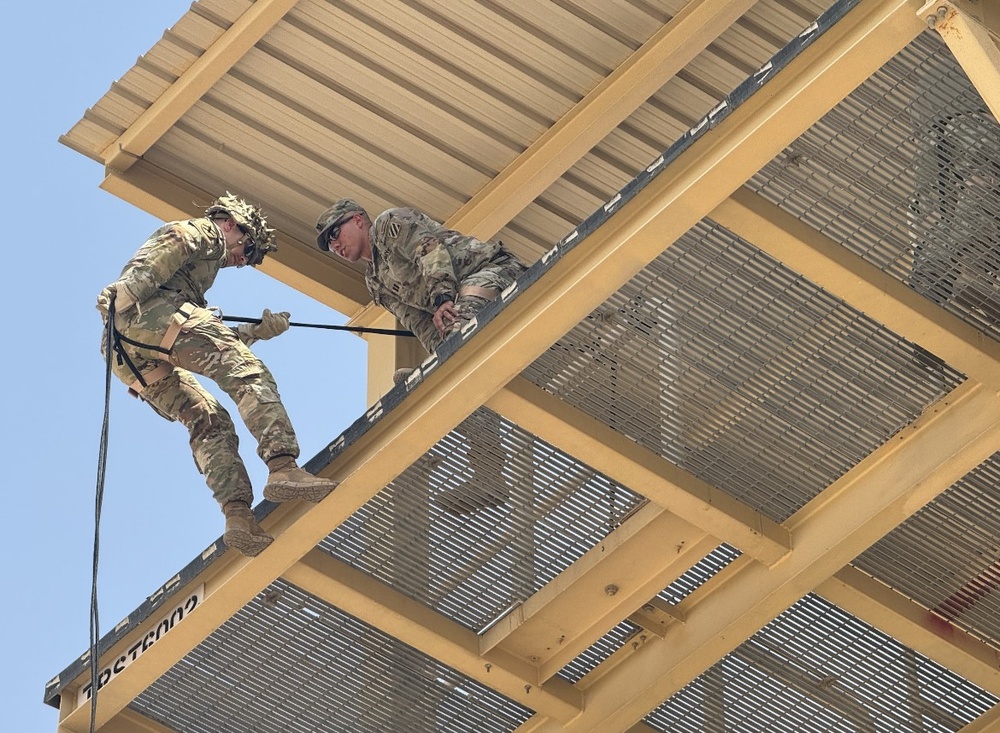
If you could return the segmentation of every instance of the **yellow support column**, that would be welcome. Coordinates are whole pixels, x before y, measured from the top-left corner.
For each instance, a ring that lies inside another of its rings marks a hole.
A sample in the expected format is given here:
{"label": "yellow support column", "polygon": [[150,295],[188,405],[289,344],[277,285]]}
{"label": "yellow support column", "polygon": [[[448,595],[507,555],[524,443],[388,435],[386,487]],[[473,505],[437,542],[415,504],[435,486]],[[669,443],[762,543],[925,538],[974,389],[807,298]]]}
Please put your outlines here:
{"label": "yellow support column", "polygon": [[997,46],[995,39],[1000,30],[1000,14],[993,3],[985,2],[981,4],[967,0],[931,0],[923,5],[918,12],[918,16],[924,19],[928,26],[938,32],[962,67],[996,118],[1000,120],[1000,50]]}
{"label": "yellow support column", "polygon": [[[398,368],[418,366],[428,355],[415,337],[377,334],[363,334],[368,344],[368,375],[367,404],[372,405],[394,386],[392,379],[393,372]],[[371,304],[365,318],[353,318],[352,324],[360,325],[359,321],[364,321],[364,326],[385,329],[405,329],[391,313]]]}

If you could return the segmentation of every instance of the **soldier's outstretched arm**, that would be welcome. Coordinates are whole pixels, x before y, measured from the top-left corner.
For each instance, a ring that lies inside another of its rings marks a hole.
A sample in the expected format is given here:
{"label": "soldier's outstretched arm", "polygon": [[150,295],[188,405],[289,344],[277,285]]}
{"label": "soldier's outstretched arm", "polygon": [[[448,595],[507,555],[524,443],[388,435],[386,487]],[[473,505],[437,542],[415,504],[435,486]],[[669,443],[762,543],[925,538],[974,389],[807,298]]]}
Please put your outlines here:
{"label": "soldier's outstretched arm", "polygon": [[386,294],[380,298],[381,304],[395,316],[403,326],[413,333],[428,353],[433,352],[434,348],[440,343],[441,339],[433,322],[431,314],[402,302],[393,296]]}

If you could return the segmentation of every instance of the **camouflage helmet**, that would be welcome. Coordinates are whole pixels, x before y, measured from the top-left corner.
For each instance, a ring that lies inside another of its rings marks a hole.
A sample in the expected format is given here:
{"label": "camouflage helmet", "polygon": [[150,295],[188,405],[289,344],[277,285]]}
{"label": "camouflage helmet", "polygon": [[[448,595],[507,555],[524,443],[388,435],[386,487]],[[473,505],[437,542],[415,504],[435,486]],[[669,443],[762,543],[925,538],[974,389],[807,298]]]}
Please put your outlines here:
{"label": "camouflage helmet", "polygon": [[267,254],[277,249],[276,240],[273,229],[269,228],[264,214],[258,207],[228,192],[220,197],[210,206],[205,211],[205,216],[212,217],[219,214],[225,214],[231,217],[250,237],[256,246],[246,263],[252,266],[260,265]]}
{"label": "camouflage helmet", "polygon": [[347,198],[341,198],[322,213],[316,222],[317,236],[317,244],[320,250],[329,251],[329,232],[346,214],[354,212],[365,213],[365,209],[354,200]]}

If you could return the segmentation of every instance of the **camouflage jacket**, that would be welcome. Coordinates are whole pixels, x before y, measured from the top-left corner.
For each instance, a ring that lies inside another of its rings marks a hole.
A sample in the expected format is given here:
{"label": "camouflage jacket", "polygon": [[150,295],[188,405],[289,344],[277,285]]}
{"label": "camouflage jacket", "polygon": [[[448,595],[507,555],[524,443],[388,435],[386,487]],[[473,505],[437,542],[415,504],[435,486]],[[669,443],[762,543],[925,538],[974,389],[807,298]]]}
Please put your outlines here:
{"label": "camouflage jacket", "polygon": [[137,305],[119,325],[120,330],[130,337],[145,343],[158,343],[170,319],[180,306],[187,302],[203,307],[207,305],[206,294],[226,260],[227,252],[223,236],[214,222],[205,217],[193,220],[170,222],[156,230],[125,265],[117,282],[126,285],[131,294],[135,296]]}
{"label": "camouflage jacket", "polygon": [[375,302],[396,315],[405,325],[412,326],[413,320],[435,312],[434,301],[438,295],[450,294],[454,299],[463,280],[481,269],[502,253],[507,254],[499,243],[480,240],[446,228],[417,210],[410,208],[394,208],[384,212],[375,219],[370,231],[372,258],[366,273],[366,285]]}

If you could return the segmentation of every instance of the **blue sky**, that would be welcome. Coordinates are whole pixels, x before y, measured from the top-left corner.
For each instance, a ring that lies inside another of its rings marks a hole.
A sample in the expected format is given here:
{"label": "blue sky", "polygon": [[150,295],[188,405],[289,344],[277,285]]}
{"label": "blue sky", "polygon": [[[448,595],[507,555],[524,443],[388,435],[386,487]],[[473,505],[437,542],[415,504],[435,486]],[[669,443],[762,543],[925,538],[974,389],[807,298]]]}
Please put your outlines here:
{"label": "blue sky", "polygon": [[[3,408],[4,526],[1,534],[8,593],[0,619],[4,729],[21,733],[56,731],[58,711],[42,703],[44,685],[87,649],[98,452],[104,409],[104,365],[97,349],[101,326],[95,296],[161,222],[100,189],[103,168],[57,141],[191,5],[187,0],[92,0],[86,4],[61,0],[39,4],[14,3],[6,10],[2,33],[4,115],[2,119],[5,179],[2,209],[4,225],[5,357],[0,360],[5,395]],[[222,534],[222,517],[192,462],[185,429],[162,419],[130,396],[116,379],[112,387],[109,451],[102,522],[99,582],[101,630],[104,634]],[[339,331],[295,329],[274,340],[256,344],[254,350],[271,367],[300,439],[303,460],[311,458],[365,411],[365,346],[358,337]],[[264,307],[290,311],[294,321],[343,324],[344,316],[250,268],[223,270],[208,298],[230,315],[258,316]],[[241,428],[241,448],[259,498],[266,472],[249,435]],[[223,394],[220,398],[239,423],[235,408]]]}

